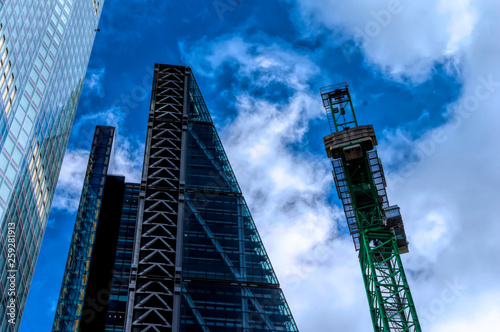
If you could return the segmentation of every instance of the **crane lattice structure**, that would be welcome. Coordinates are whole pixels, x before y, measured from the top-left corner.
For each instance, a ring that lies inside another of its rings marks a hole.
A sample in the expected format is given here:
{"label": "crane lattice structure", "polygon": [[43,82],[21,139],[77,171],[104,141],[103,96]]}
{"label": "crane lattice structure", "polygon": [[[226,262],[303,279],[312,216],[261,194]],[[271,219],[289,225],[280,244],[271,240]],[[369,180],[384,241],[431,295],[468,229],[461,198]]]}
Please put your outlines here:
{"label": "crane lattice structure", "polygon": [[408,252],[408,244],[399,207],[395,205],[389,205],[385,188],[386,184],[383,169],[375,148],[377,141],[373,127],[369,125],[358,125],[347,83],[341,83],[320,89],[332,134],[323,138],[327,154],[332,161],[334,178],[339,198],[343,205],[350,233],[353,238],[355,248],[359,253],[359,260],[370,309],[371,318],[375,332],[402,331],[421,332],[420,325],[400,255]]}

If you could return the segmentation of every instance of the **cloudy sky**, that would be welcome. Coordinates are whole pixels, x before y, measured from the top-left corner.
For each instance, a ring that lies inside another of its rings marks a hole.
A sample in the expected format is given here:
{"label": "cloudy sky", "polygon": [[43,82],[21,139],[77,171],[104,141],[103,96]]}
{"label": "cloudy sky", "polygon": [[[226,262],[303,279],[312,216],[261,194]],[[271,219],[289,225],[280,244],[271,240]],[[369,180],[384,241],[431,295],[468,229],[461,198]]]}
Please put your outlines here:
{"label": "cloudy sky", "polygon": [[492,1],[454,0],[422,1],[246,0],[184,1],[146,0],[123,0],[106,2],[57,190],[20,331],[50,331],[54,315],[94,126],[101,123],[118,126],[113,174],[123,174],[131,181],[138,181],[141,172],[153,63],[190,65],[196,77],[300,330],[306,332],[329,331],[371,331],[371,323],[356,252],[348,234],[331,175],[331,166],[322,146],[322,137],[330,133],[319,95],[319,87],[342,82],[349,82],[359,123],[373,125],[378,135],[378,149],[387,174],[389,203],[400,205],[410,243],[410,253],[402,256],[424,331],[498,331],[500,327],[500,248],[497,237],[500,233],[499,210],[500,167],[499,142],[500,69],[498,65],[500,20],[500,4]]}

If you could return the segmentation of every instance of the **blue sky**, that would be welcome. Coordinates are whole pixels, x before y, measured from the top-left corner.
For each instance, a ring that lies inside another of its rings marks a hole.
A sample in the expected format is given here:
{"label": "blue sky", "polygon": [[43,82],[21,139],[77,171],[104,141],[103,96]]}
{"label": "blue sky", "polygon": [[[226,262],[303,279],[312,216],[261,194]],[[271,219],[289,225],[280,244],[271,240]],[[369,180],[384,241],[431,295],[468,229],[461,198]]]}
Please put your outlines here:
{"label": "blue sky", "polygon": [[490,234],[498,234],[497,210],[500,158],[497,154],[499,86],[498,54],[500,43],[491,38],[499,23],[495,16],[499,6],[470,0],[450,1],[354,1],[347,3],[329,0],[234,1],[230,0],[204,1],[127,0],[106,2],[88,70],[51,213],[20,331],[49,331],[52,324],[94,126],[107,123],[118,127],[113,174],[124,174],[130,182],[140,178],[154,62],[191,66],[215,123],[299,327],[300,331],[368,331],[371,324],[357,259],[336,194],[322,140],[329,131],[318,88],[345,81],[349,83],[359,123],[374,125],[388,182],[389,201],[401,207],[410,243],[410,254],[402,256],[425,331],[494,331],[500,322],[499,287],[498,246]]}

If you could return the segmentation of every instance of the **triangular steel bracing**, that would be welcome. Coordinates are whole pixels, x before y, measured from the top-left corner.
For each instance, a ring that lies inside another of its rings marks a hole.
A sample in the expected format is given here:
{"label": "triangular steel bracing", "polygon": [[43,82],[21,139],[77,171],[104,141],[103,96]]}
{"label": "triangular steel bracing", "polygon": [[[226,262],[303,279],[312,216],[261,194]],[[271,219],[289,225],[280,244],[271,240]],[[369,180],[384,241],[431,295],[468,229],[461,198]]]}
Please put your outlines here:
{"label": "triangular steel bracing", "polygon": [[187,67],[156,65],[145,159],[136,241],[135,251],[128,303],[126,331],[221,331],[298,331],[234,174],[194,77]]}
{"label": "triangular steel bracing", "polygon": [[182,147],[184,112],[187,100],[185,92],[186,81],[189,77],[189,71],[184,67],[155,65],[155,70],[146,146],[146,151],[139,205],[139,211],[134,257],[131,270],[131,281],[128,300],[126,325],[127,331],[173,331],[173,317],[175,297],[176,259],[179,217],[178,212],[181,201],[180,195]]}

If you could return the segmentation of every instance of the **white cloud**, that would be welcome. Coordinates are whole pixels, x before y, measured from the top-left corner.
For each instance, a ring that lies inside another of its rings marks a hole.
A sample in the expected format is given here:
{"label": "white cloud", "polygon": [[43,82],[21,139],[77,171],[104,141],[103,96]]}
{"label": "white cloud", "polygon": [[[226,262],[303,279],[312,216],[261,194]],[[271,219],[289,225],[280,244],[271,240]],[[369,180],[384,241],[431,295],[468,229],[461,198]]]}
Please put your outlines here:
{"label": "white cloud", "polygon": [[[406,257],[407,267],[422,274],[412,281],[412,290],[418,306],[426,312],[436,296],[433,290],[445,280],[457,277],[467,288],[453,304],[446,303],[431,320],[427,319],[424,328],[440,332],[445,321],[462,321],[463,314],[455,308],[462,307],[471,313],[476,311],[476,297],[500,290],[497,280],[500,268],[492,263],[500,253],[494,237],[500,230],[497,213],[496,189],[500,183],[499,169],[500,158],[493,153],[496,148],[495,143],[500,137],[497,127],[500,119],[494,112],[500,101],[500,91],[483,102],[472,112],[455,113],[449,123],[428,132],[425,136],[405,143],[412,157],[394,159],[403,166],[401,171],[389,174],[389,193],[402,208],[411,245],[411,253]],[[401,141],[384,140],[381,144],[381,154],[402,155],[399,146]],[[471,330],[465,326],[482,326],[493,317],[486,311],[456,330]],[[470,88],[470,82],[466,80],[466,87],[462,101],[474,92],[474,87]],[[440,131],[438,142],[430,138],[436,131]],[[495,320],[500,324],[500,315]]]}
{"label": "white cloud", "polygon": [[89,95],[93,93],[102,98],[105,94],[102,82],[104,78],[106,71],[104,67],[102,68],[96,68],[98,69],[90,68],[88,69],[86,78],[84,82],[84,88],[83,90],[86,95]]}
{"label": "white cloud", "polygon": [[[379,152],[386,168],[389,201],[401,207],[410,244],[410,253],[402,256],[424,331],[494,331],[500,324],[499,309],[493,294],[500,294],[500,266],[495,263],[500,253],[495,234],[500,234],[498,219],[498,189],[500,185],[500,158],[497,152],[500,139],[498,107],[500,103],[500,70],[497,66],[500,42],[492,37],[500,28],[500,23],[494,13],[500,12],[500,4],[474,1],[401,2],[401,13],[393,14],[385,27],[372,14],[387,9],[388,3],[316,1],[298,0],[295,16],[302,18],[300,30],[312,36],[330,30],[332,37],[341,36],[346,40],[356,37],[368,65],[388,78],[413,85],[430,78],[436,64],[444,64],[450,74],[457,74],[463,85],[458,101],[450,105],[446,123],[417,137],[401,128],[396,128],[379,133]],[[340,212],[325,201],[332,183],[330,167],[324,156],[310,155],[303,139],[313,120],[321,116],[317,93],[309,90],[310,79],[320,71],[307,57],[279,40],[264,39],[259,43],[237,37],[227,37],[212,41],[204,41],[183,54],[195,71],[217,79],[226,65],[235,71],[231,93],[237,114],[221,131],[224,144],[272,260],[301,331],[319,331],[330,329],[345,331],[368,331],[372,328],[356,255],[350,240],[335,232]],[[287,86],[292,90],[289,98],[274,102],[251,91],[256,87],[268,87],[276,81]],[[372,37],[358,33],[356,28],[364,30],[373,21],[381,26],[379,33]],[[249,81],[250,91],[241,88]]]}
{"label": "white cloud", "polygon": [[52,204],[52,208],[62,211],[71,212],[77,211],[84,180],[85,176],[85,171],[89,156],[89,150],[75,149],[77,150],[67,150],[65,154],[57,184],[57,187]]}
{"label": "white cloud", "polygon": [[142,174],[142,170],[144,153],[144,143],[139,138],[135,137],[127,138],[121,135],[118,130],[115,136],[114,150],[114,154],[112,157],[110,167],[108,174],[119,175],[124,175],[126,182],[140,183],[140,179]]}
{"label": "white cloud", "polygon": [[332,30],[332,39],[338,41],[337,35],[342,35],[344,40],[355,39],[360,46],[367,61],[390,78],[404,81],[409,80],[416,83],[422,82],[428,78],[436,62],[443,63],[469,45],[475,24],[479,21],[474,2],[470,0],[451,1],[447,0],[433,1],[415,1],[391,0],[374,2],[366,0],[361,1],[297,0],[292,2],[297,4],[296,8],[300,29],[311,34],[321,31],[323,26]]}
{"label": "white cloud", "polygon": [[[311,123],[325,116],[316,91],[310,90],[310,82],[319,73],[319,69],[308,57],[293,50],[289,44],[268,38],[262,44],[229,36],[213,42],[197,45],[192,49],[184,50],[184,56],[197,75],[201,68],[206,76],[217,77],[225,66],[230,65],[235,70],[231,96],[227,101],[235,106],[236,116],[220,130],[223,143],[281,284],[301,330],[319,331],[336,322],[341,330],[354,330],[353,326],[365,331],[369,326],[366,321],[339,323],[348,312],[357,310],[361,304],[368,311],[354,246],[351,239],[338,233],[338,222],[344,223],[342,210],[327,201],[332,189],[331,166],[326,156],[310,154],[305,136]],[[276,83],[282,84],[288,91],[288,97],[272,103],[273,98],[269,98]],[[268,93],[260,94],[260,86]]]}
{"label": "white cloud", "polygon": [[454,309],[462,315],[448,315],[441,321],[436,323],[431,332],[448,331],[466,332],[473,331],[478,331],[493,332],[498,331],[500,312],[500,307],[498,303],[498,297],[500,293],[496,292],[490,294],[479,296],[474,299],[476,304],[473,308],[461,305],[460,304]]}
{"label": "white cloud", "polygon": [[[314,1],[298,0],[297,10],[302,12],[302,24],[306,24],[311,31],[321,25],[331,30],[332,35],[341,32],[349,39],[356,35],[357,28],[365,29],[377,23],[381,26],[379,33],[373,36],[359,34],[358,42],[367,61],[377,70],[396,80],[410,79],[413,84],[429,79],[435,64],[446,62],[453,73],[458,72],[463,85],[459,100],[449,106],[448,122],[415,138],[409,133],[399,127],[379,134],[379,151],[387,171],[389,200],[401,206],[410,245],[410,254],[403,257],[424,331],[492,331],[498,329],[500,318],[498,307],[490,295],[500,293],[498,279],[500,268],[495,262],[500,254],[495,234],[500,232],[497,213],[500,159],[496,142],[500,139],[498,107],[500,103],[500,73],[497,54],[500,50],[500,42],[491,35],[500,28],[496,14],[500,9],[499,3],[472,1],[401,1],[401,13],[392,15],[385,27],[372,14],[387,9],[388,3]],[[450,290],[455,279],[460,286],[456,292]],[[351,332],[364,330],[350,327]],[[353,312],[344,319],[353,319]]]}

